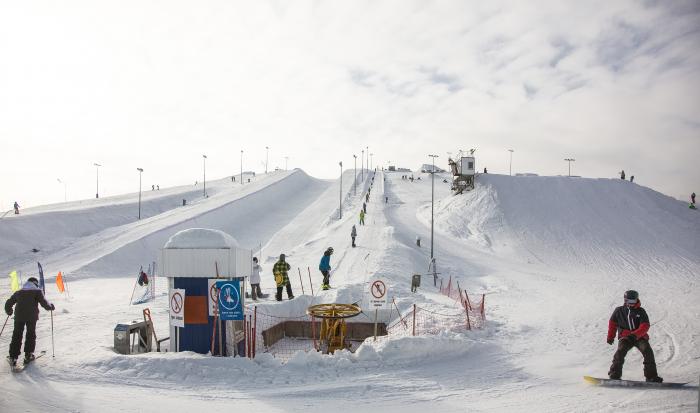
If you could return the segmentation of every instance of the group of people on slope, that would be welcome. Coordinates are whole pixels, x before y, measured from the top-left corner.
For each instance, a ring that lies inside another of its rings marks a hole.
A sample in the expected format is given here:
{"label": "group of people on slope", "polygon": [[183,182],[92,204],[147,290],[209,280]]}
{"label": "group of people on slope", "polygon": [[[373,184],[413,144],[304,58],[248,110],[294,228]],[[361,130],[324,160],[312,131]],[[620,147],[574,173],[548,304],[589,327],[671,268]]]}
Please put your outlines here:
{"label": "group of people on slope", "polygon": [[[285,289],[289,300],[293,299],[294,296],[289,278],[290,265],[286,260],[286,254],[280,254],[279,258],[273,266],[273,273],[276,286],[276,292],[275,299],[282,302],[282,294]],[[257,257],[254,256],[251,276],[249,281],[251,286],[251,298],[256,301],[260,298],[266,298],[260,287],[262,268]],[[333,247],[329,247],[324,252],[319,265],[319,270],[322,274],[322,289],[327,291],[330,287],[330,257],[334,251]]]}

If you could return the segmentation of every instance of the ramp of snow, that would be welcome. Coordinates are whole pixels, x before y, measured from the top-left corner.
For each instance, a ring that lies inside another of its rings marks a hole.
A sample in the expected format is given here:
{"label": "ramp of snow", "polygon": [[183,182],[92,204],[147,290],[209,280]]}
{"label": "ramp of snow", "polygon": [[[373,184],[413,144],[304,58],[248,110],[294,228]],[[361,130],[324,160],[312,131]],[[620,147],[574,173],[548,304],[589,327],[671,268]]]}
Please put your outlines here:
{"label": "ramp of snow", "polygon": [[[512,248],[518,250],[524,260],[568,268],[575,266],[584,269],[631,273],[657,273],[670,272],[689,275],[700,271],[700,214],[687,208],[685,204],[645,187],[622,180],[557,177],[514,177],[486,174],[478,177],[476,189],[463,195],[444,198],[436,202],[435,223],[439,229],[456,237],[472,241],[476,245],[497,251]],[[420,213],[422,220],[430,222],[430,210],[423,208]]]}

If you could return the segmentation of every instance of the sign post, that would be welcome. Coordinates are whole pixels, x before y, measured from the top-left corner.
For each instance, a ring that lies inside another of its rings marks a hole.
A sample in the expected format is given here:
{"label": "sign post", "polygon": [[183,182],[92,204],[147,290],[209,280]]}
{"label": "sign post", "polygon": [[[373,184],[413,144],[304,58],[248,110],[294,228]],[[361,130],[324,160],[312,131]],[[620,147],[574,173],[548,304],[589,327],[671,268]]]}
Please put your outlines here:
{"label": "sign post", "polygon": [[[243,303],[241,295],[241,280],[229,280],[227,281],[217,281],[215,285],[219,292],[218,299],[219,320],[228,321],[230,320],[239,321],[244,319],[244,312]],[[238,355],[238,344],[236,341],[236,331],[234,326],[232,335],[233,339],[234,355]]]}
{"label": "sign post", "polygon": [[185,294],[185,289],[172,289],[170,293],[169,301],[170,305],[170,324],[175,327],[184,328],[184,316]]}
{"label": "sign post", "polygon": [[388,292],[388,288],[386,282],[382,279],[376,279],[370,282],[368,298],[368,302],[370,306],[375,308],[374,333],[374,339],[376,342],[377,333],[378,309],[386,306],[387,302]]}

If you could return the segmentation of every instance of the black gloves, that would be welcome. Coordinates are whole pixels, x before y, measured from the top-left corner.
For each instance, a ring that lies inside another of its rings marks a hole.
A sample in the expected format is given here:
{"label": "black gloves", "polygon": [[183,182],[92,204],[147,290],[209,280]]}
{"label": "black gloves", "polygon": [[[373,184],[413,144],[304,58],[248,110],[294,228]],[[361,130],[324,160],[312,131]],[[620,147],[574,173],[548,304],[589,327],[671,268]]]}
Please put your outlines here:
{"label": "black gloves", "polygon": [[631,343],[635,343],[637,339],[636,335],[632,334],[630,334],[624,338],[630,342]]}
{"label": "black gloves", "polygon": [[54,304],[50,304],[50,311],[56,310],[55,309],[55,308]]}
{"label": "black gloves", "polygon": [[610,338],[609,339],[608,337],[607,342],[609,345],[613,345],[614,341],[614,337]]}
{"label": "black gloves", "polygon": [[7,310],[6,312],[8,316],[12,316],[13,312],[11,308],[8,312]]}

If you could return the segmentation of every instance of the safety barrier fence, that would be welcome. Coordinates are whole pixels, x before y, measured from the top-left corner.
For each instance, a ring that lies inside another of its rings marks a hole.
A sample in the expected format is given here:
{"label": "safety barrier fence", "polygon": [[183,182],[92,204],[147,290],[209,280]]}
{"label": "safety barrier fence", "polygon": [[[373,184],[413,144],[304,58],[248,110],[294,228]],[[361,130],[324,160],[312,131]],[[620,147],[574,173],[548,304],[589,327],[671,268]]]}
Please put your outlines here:
{"label": "safety barrier fence", "polygon": [[[388,337],[438,335],[442,332],[459,332],[485,327],[485,294],[471,296],[450,278],[446,283],[441,281],[440,292],[453,300],[458,304],[455,308],[442,311],[436,311],[416,305],[411,306],[408,312],[402,313],[394,301],[391,305],[390,322],[385,326]],[[287,361],[300,351],[318,350],[318,337],[320,326],[320,320],[306,314],[291,316],[281,316],[266,313],[262,308],[252,306],[247,309],[245,321],[246,341],[246,356],[254,358],[258,353],[271,353],[274,357]],[[352,347],[361,344],[362,339],[354,340],[350,332],[348,339]],[[372,321],[372,316],[362,313],[367,320],[362,321]],[[349,332],[354,322],[348,322]],[[391,317],[395,310],[399,316]]]}
{"label": "safety barrier fence", "polygon": [[474,297],[470,297],[466,290],[461,289],[458,281],[453,281],[451,275],[446,283],[443,278],[440,279],[439,289],[442,294],[454,300],[464,311],[465,322],[468,330],[475,328],[482,328],[485,323],[485,294],[481,294],[480,298],[477,302]]}

